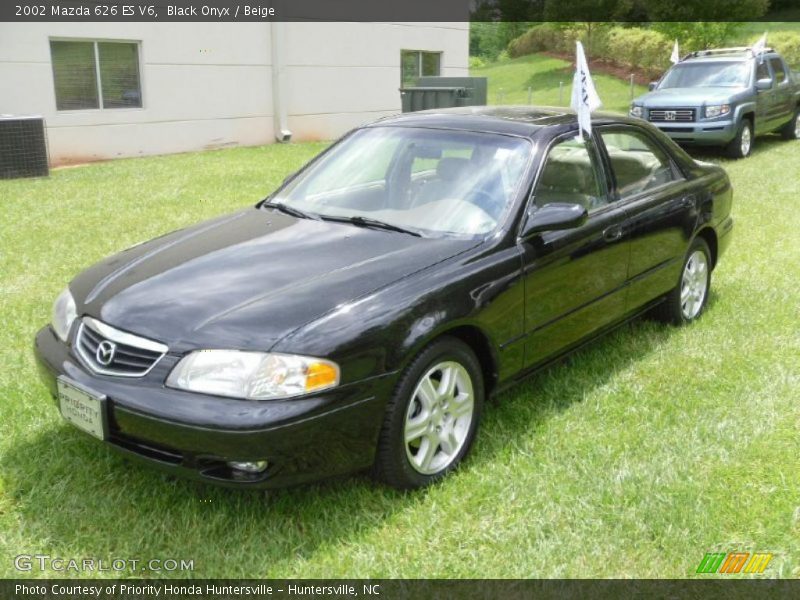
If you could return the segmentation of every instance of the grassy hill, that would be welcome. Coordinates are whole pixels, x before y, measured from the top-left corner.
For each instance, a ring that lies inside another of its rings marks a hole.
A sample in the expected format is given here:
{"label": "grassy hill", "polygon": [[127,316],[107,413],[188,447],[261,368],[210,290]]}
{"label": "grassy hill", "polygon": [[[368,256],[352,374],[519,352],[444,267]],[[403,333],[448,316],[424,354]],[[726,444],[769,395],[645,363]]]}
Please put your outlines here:
{"label": "grassy hill", "polygon": [[[484,76],[488,78],[488,104],[528,104],[528,87],[532,89],[532,105],[568,106],[570,101],[573,67],[569,62],[541,55],[529,55],[518,58],[499,61],[478,69],[471,69],[471,76]],[[627,112],[631,100],[630,83],[616,77],[594,72],[593,78],[605,110]],[[645,92],[646,88],[637,85],[634,89],[635,96]],[[559,86],[563,81],[563,93],[559,96]]]}

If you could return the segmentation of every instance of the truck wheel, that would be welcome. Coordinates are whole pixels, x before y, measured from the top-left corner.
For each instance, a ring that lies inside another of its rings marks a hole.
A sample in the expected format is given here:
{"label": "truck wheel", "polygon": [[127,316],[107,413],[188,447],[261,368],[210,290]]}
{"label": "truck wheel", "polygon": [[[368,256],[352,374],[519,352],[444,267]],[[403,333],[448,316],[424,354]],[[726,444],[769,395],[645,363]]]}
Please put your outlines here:
{"label": "truck wheel", "polygon": [[752,149],[753,137],[753,127],[750,120],[745,118],[740,124],[737,135],[726,147],[726,153],[729,157],[738,159],[745,158],[750,155]]}
{"label": "truck wheel", "polygon": [[782,138],[788,140],[793,140],[800,139],[800,106],[795,111],[793,119],[782,128],[781,131]]}

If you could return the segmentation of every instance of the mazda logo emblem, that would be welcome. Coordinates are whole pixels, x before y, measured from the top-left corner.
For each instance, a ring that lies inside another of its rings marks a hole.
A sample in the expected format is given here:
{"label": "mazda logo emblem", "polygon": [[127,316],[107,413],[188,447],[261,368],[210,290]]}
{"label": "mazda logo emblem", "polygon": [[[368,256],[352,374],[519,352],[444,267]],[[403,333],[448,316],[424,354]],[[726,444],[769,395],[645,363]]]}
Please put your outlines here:
{"label": "mazda logo emblem", "polygon": [[116,350],[116,345],[112,342],[105,340],[98,345],[96,352],[96,358],[98,363],[103,366],[109,366],[112,362],[114,358]]}
{"label": "mazda logo emblem", "polygon": [[665,119],[669,121],[675,121],[677,117],[677,113],[674,111],[666,111],[665,114]]}

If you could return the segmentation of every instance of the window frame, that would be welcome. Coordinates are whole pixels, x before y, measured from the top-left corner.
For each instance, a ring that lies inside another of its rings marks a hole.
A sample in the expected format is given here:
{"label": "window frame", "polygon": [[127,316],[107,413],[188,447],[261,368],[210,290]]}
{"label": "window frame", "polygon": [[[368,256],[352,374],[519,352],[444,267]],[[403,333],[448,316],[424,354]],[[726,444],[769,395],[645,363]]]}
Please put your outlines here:
{"label": "window frame", "polygon": [[[61,114],[68,113],[82,113],[104,111],[118,112],[123,111],[141,111],[146,108],[145,99],[145,87],[142,54],[142,40],[111,38],[94,38],[72,37],[53,36],[48,38],[54,106],[57,113]],[[55,85],[55,74],[51,42],[63,42],[92,43],[94,55],[94,70],[98,96],[98,108],[58,109],[58,100]],[[100,69],[99,43],[109,43],[132,44],[136,45],[137,53],[137,65],[139,80],[140,106],[105,108],[103,99],[102,79]]]}
{"label": "window frame", "polygon": [[[614,203],[607,167],[593,134],[589,140],[584,140],[589,146],[590,159],[600,186],[601,196],[607,200],[604,204],[587,211],[590,217],[603,212]],[[536,190],[548,159],[553,148],[562,143],[576,138],[577,129],[568,133],[557,135],[549,141],[543,152],[543,157],[537,166],[528,196],[525,203],[525,215],[520,224],[520,230],[524,226],[524,222],[537,211],[542,208],[535,203]]]}
{"label": "window frame", "polygon": [[438,50],[424,50],[401,48],[400,65],[401,86],[405,86],[406,84],[403,71],[403,55],[406,53],[416,54],[416,72],[415,79],[428,75],[422,75],[423,59],[424,54],[438,55],[438,74],[432,76],[441,76],[444,51]]}
{"label": "window frame", "polygon": [[[764,60],[766,61],[772,74],[773,84],[776,87],[781,86],[789,82],[789,77],[787,72],[787,68],[783,60],[777,56],[772,56]],[[780,71],[776,70],[775,63],[780,64]],[[778,76],[779,72],[782,75],[783,79],[779,81]]]}
{"label": "window frame", "polygon": [[[653,195],[662,191],[668,186],[687,180],[687,176],[677,163],[672,155],[662,142],[643,128],[631,124],[621,123],[593,126],[593,134],[607,169],[611,200],[607,206],[617,206],[636,201],[649,195]],[[646,189],[631,195],[624,197],[620,195],[615,173],[608,150],[601,135],[604,132],[614,132],[638,134],[659,150],[665,155],[669,163],[673,176],[672,180],[653,188]]]}

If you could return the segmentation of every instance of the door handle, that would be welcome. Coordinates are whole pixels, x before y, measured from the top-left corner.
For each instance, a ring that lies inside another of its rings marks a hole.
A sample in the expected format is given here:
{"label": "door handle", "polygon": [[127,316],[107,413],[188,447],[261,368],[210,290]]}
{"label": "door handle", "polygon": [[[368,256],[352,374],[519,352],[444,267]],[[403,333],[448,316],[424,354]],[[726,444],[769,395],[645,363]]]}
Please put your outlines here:
{"label": "door handle", "polygon": [[623,235],[623,231],[621,226],[613,226],[608,228],[603,231],[603,237],[605,241],[609,242],[613,242],[621,239]]}

